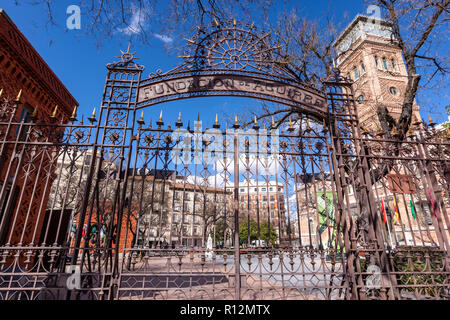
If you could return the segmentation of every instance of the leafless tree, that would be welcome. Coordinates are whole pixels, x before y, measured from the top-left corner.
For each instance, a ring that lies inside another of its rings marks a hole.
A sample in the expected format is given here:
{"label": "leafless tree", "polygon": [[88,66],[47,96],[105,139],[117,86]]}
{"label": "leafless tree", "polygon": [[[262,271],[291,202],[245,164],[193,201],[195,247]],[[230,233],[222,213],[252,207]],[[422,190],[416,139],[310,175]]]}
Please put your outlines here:
{"label": "leafless tree", "polygon": [[[286,1],[267,0],[263,1],[249,0],[244,1],[210,0],[176,0],[169,2],[154,0],[116,0],[104,1],[84,0],[80,2],[85,29],[90,34],[100,39],[110,38],[119,34],[127,37],[146,41],[155,36],[167,39],[175,35],[181,40],[196,27],[209,23],[214,19],[218,21],[233,17],[243,20],[257,19],[259,24],[271,31],[282,46],[282,58],[289,63],[283,64],[283,68],[300,81],[320,86],[320,79],[330,72],[335,53],[332,44],[344,26],[340,25],[330,12],[317,19],[306,16],[295,6],[280,13],[273,23],[267,12],[273,9],[279,9]],[[439,55],[438,50],[442,34],[445,38],[448,26],[449,0],[376,0],[375,4],[384,10],[386,20],[393,24],[393,39],[402,50],[408,75],[408,82],[403,98],[401,117],[397,121],[390,115],[386,107],[377,107],[378,118],[384,133],[389,138],[394,125],[400,135],[400,139],[404,138],[411,122],[412,114],[412,107],[422,79],[427,79],[422,88],[436,83],[436,77],[440,76],[445,80],[448,75],[448,57]],[[299,111],[266,103],[243,119],[243,123],[250,124],[254,117],[262,120],[275,115],[277,127]],[[49,24],[56,24],[55,0],[35,0],[30,4],[46,6]],[[17,0],[17,4],[30,3],[24,0]],[[367,1],[368,6],[374,1]]]}
{"label": "leafless tree", "polygon": [[[214,19],[220,21],[226,17],[247,18],[257,15],[258,19],[267,17],[268,9],[274,1],[270,0],[183,0],[164,1],[156,0],[83,0],[79,2],[82,18],[82,30],[87,34],[96,38],[100,46],[108,38],[124,36],[129,41],[134,40],[150,44],[152,38],[157,37],[168,43],[174,38],[182,40],[185,35],[190,33],[196,26],[202,26]],[[61,13],[56,11],[56,0],[16,0],[17,5],[28,5],[43,6],[47,12],[46,26],[59,26],[60,17]]]}
{"label": "leafless tree", "polygon": [[[403,96],[402,111],[399,120],[394,122],[386,107],[379,106],[377,111],[379,120],[384,133],[390,136],[390,132],[395,125],[400,135],[400,139],[404,138],[409,128],[412,118],[412,107],[418,91],[420,80],[425,77],[428,85],[437,76],[448,77],[448,57],[439,56],[437,48],[441,40],[440,35],[445,36],[448,31],[448,18],[450,1],[446,0],[379,0],[375,3],[386,11],[385,19],[392,23],[394,40],[401,49],[405,62],[408,79],[407,86]],[[425,61],[432,64],[421,64]]]}

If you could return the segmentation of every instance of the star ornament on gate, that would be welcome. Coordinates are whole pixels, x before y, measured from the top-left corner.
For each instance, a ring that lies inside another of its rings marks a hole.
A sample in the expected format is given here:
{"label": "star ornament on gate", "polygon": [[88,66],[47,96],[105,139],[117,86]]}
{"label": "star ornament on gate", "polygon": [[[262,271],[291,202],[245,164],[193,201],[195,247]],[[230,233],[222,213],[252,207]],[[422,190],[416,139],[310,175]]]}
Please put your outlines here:
{"label": "star ornament on gate", "polygon": [[140,59],[133,56],[137,53],[135,52],[131,53],[130,50],[130,46],[129,44],[127,51],[125,52],[121,50],[122,55],[118,57],[116,57],[121,59],[122,63],[127,64],[128,64],[134,61],[135,60]]}

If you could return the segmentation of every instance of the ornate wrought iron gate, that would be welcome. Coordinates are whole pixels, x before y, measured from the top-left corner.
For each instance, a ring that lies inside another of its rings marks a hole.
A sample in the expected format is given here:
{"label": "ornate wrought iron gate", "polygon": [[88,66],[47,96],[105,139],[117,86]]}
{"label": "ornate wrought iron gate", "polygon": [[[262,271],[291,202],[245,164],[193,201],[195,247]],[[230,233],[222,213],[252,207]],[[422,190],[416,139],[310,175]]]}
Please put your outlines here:
{"label": "ornate wrought iron gate", "polygon": [[[100,112],[78,122],[75,112],[69,120],[42,119],[18,120],[19,101],[3,99],[0,112],[0,206],[0,299],[397,299],[448,298],[449,154],[449,144],[430,127],[414,122],[415,133],[402,141],[368,132],[359,126],[351,84],[336,71],[319,90],[300,83],[286,72],[268,35],[233,21],[226,25],[213,25],[210,30],[202,30],[189,42],[192,48],[185,53],[183,65],[165,73],[157,72],[142,80],[144,68],[136,63],[132,53],[124,51],[120,61],[109,65]],[[173,125],[164,123],[162,115],[155,123],[145,117],[144,108],[161,102],[192,97],[217,95],[250,97],[282,103],[299,109],[298,118],[281,128],[260,128],[255,120],[254,127],[243,129],[237,124],[225,130],[217,119],[210,129],[200,119],[184,125],[181,118]]]}

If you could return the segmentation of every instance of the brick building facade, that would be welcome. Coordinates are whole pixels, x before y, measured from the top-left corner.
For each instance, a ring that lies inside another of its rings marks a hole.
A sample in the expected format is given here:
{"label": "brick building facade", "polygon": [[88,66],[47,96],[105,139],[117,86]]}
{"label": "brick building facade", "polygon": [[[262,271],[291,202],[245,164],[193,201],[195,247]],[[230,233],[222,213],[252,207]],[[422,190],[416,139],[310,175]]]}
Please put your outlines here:
{"label": "brick building facade", "polygon": [[[337,66],[341,74],[353,81],[353,86],[360,123],[368,129],[375,132],[377,131],[378,118],[376,112],[378,106],[385,106],[396,121],[401,113],[403,99],[407,83],[407,73],[401,50],[393,37],[391,25],[387,22],[358,15],[341,34],[334,43],[337,53]],[[413,115],[420,120],[419,107],[415,102],[413,108]]]}
{"label": "brick building facade", "polygon": [[0,128],[0,163],[0,244],[37,244],[40,240],[42,226],[46,217],[46,203],[48,199],[50,188],[45,187],[54,178],[51,172],[51,167],[46,170],[36,170],[40,165],[48,162],[48,152],[33,153],[31,145],[26,142],[51,141],[57,139],[50,129],[37,126],[27,126],[26,123],[50,123],[55,120],[67,124],[77,102],[42,58],[4,11],[0,8],[0,87],[1,92],[0,105]]}

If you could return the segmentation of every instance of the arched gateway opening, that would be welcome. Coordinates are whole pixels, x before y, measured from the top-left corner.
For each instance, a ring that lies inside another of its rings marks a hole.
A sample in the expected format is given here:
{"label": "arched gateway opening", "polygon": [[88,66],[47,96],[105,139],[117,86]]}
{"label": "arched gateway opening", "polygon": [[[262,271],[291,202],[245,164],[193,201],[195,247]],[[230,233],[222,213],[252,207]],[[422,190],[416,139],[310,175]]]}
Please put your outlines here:
{"label": "arched gateway opening", "polygon": [[[391,265],[392,256],[402,262],[408,251],[390,252],[393,248],[416,238],[412,228],[406,232],[385,221],[391,215],[386,190],[411,195],[422,185],[426,185],[436,219],[427,239],[435,246],[430,259],[442,260],[448,235],[439,219],[446,208],[439,195],[444,174],[436,176],[427,168],[417,173],[424,158],[413,155],[423,151],[414,143],[401,151],[392,142],[378,139],[359,126],[351,84],[336,71],[317,88],[299,81],[287,68],[269,34],[258,32],[254,26],[231,21],[225,24],[214,23],[206,30],[201,29],[190,39],[183,55],[184,63],[170,71],[145,74],[144,67],[136,63],[133,52],[122,52],[120,61],[107,65],[107,76],[100,111],[77,123],[76,109],[67,123],[37,121],[32,117],[31,123],[15,122],[13,106],[5,102],[0,124],[6,137],[17,129],[26,133],[1,143],[2,151],[12,148],[17,156],[7,165],[0,166],[0,173],[11,176],[14,171],[18,178],[0,186],[2,206],[0,256],[0,277],[9,281],[8,290],[0,290],[1,297],[11,299],[321,299],[402,298],[395,274],[406,264]],[[233,96],[254,98],[286,105],[296,110],[299,117],[280,126],[260,127],[257,121],[251,127],[241,128],[237,122],[228,128],[217,119],[210,127],[199,119],[187,125],[180,116],[175,124],[165,123],[162,116],[155,122],[144,117],[144,109],[169,101],[210,96]],[[27,281],[35,279],[29,290],[15,290],[21,282],[6,272],[20,269]],[[436,296],[442,295],[445,285],[436,277],[430,287]],[[399,197],[393,210],[405,209]],[[405,166],[405,151],[408,156],[415,165]],[[393,150],[386,161],[385,147]],[[25,196],[38,190],[41,197]],[[373,271],[379,278],[369,278]],[[408,187],[398,179],[406,179]]]}

